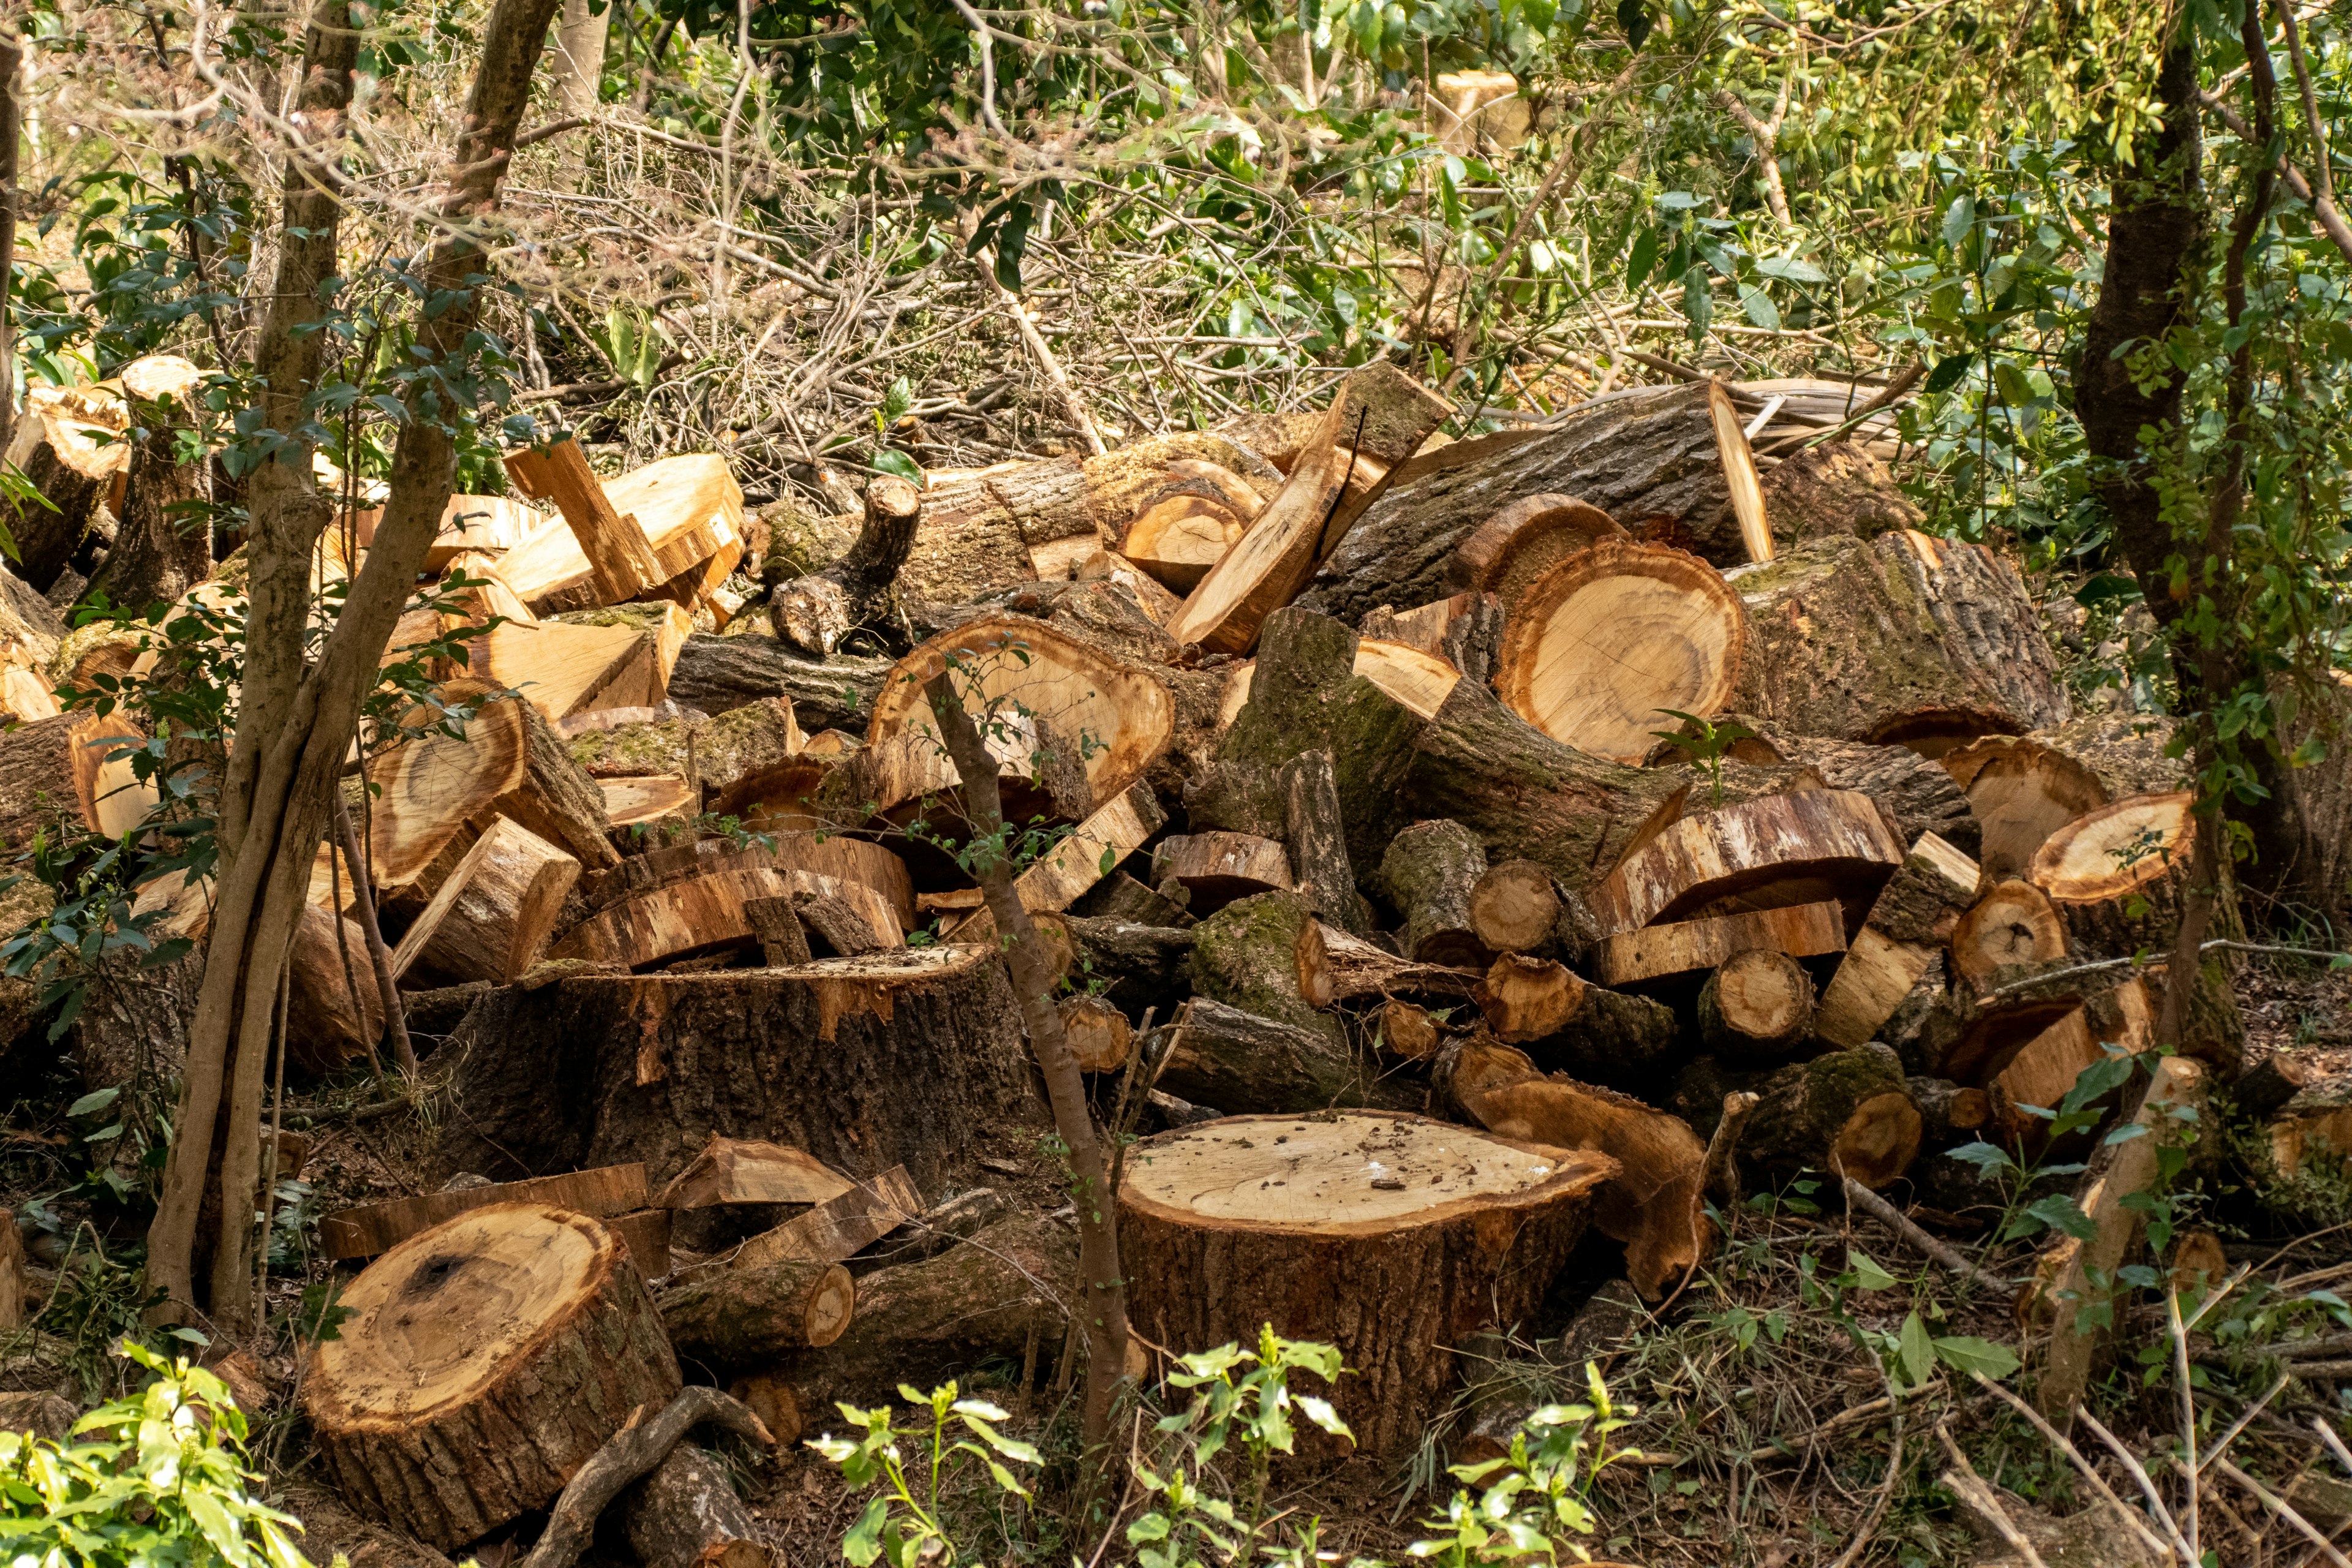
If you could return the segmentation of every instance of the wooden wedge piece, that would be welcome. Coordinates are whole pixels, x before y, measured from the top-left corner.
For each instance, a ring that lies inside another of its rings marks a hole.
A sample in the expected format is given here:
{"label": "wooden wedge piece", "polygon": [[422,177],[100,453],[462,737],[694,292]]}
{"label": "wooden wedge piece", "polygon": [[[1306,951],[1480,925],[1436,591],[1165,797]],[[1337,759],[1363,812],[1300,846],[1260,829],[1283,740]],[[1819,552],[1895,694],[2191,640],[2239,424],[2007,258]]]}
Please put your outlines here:
{"label": "wooden wedge piece", "polygon": [[[584,562],[599,604],[613,605],[632,599],[666,577],[646,533],[634,515],[623,515],[614,508],[575,439],[567,437],[542,450],[522,449],[508,455],[507,470],[525,495],[557,507]],[[518,583],[517,590],[533,597]]]}
{"label": "wooden wedge piece", "polygon": [[564,898],[581,873],[579,861],[509,818],[498,816],[480,835],[409,928],[391,957],[393,976],[400,980],[420,960],[459,981],[483,980],[502,984],[520,977],[544,952]]}
{"label": "wooden wedge piece", "polygon": [[1837,972],[1823,991],[1816,1015],[1816,1030],[1824,1042],[1852,1049],[1870,1041],[1921,982],[1947,943],[1962,912],[1976,900],[1979,878],[1977,864],[1934,834],[1923,834],[1878,896]]}
{"label": "wooden wedge piece", "polygon": [[830,1264],[846,1259],[922,1213],[924,1205],[904,1166],[896,1166],[869,1182],[852,1184],[846,1191],[821,1201],[807,1213],[747,1241],[731,1260],[735,1268],[755,1268],[793,1259]]}
{"label": "wooden wedge piece", "polygon": [[668,1183],[655,1201],[657,1207],[677,1210],[740,1204],[822,1204],[854,1189],[855,1184],[802,1150],[763,1141],[730,1138],[715,1134],[688,1166]]}
{"label": "wooden wedge piece", "polygon": [[393,1200],[328,1215],[320,1221],[320,1243],[329,1258],[335,1260],[372,1258],[467,1211],[497,1204],[536,1202],[604,1219],[647,1206],[646,1172],[641,1163],[629,1163]]}
{"label": "wooden wedge piece", "polygon": [[1319,921],[1300,942],[1296,955],[1300,975],[1299,994],[1317,1009],[1361,996],[1407,994],[1449,997],[1469,997],[1482,978],[1477,969],[1447,966],[1408,959]]}
{"label": "wooden wedge piece", "polygon": [[1752,450],[1740,416],[1719,378],[1708,383],[1709,414],[1732,507],[1750,562],[1771,561],[1774,552],[1772,533],[1766,516],[1764,498]]}
{"label": "wooden wedge piece", "polygon": [[1269,890],[1291,889],[1291,877],[1286,852],[1280,843],[1244,834],[1213,832],[1164,839],[1155,857],[1152,879],[1157,886],[1173,878],[1193,896],[1188,908],[1196,915],[1209,914],[1237,899]]}
{"label": "wooden wedge piece", "polygon": [[1595,963],[1602,984],[1618,986],[1714,969],[1739,952],[1762,948],[1801,958],[1841,952],[1846,947],[1843,905],[1828,900],[1660,924],[1608,936],[1599,946]]}
{"label": "wooden wedge piece", "polygon": [[1494,683],[1507,706],[1544,733],[1598,757],[1638,763],[1652,746],[1654,732],[1673,723],[1667,710],[1712,718],[1730,703],[1738,685],[1746,635],[1745,611],[1719,574],[1698,557],[1662,546],[1607,540],[1560,562],[1529,584],[1509,611]]}
{"label": "wooden wedge piece", "polygon": [[658,773],[600,779],[596,781],[610,823],[614,829],[692,819],[699,805],[699,794],[682,774]]}
{"label": "wooden wedge piece", "polygon": [[[1167,822],[1155,793],[1146,784],[1136,784],[1101,806],[1015,879],[1015,889],[1024,909],[1034,913],[1064,911],[1104,877],[1106,864],[1114,869]],[[993,917],[982,907],[953,930],[955,941],[984,942],[995,932]]]}

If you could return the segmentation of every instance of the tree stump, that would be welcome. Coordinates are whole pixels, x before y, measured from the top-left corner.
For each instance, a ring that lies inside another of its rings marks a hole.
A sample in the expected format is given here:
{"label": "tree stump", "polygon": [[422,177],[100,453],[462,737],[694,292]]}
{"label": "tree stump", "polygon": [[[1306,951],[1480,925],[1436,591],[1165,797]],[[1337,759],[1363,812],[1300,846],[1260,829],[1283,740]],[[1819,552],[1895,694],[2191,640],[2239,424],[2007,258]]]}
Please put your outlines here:
{"label": "tree stump", "polygon": [[1049,1125],[1011,990],[994,948],[952,945],[828,959],[793,968],[647,975],[584,975],[487,993],[451,1043],[458,1111],[444,1124],[438,1159],[446,1168],[515,1179],[541,1171],[641,1161],[656,1187],[682,1172],[715,1134],[794,1146],[851,1176],[873,1175],[902,1163],[921,1188],[937,1191],[979,1177],[982,1154],[1024,1146],[1024,1131]]}
{"label": "tree stump", "polygon": [[1738,682],[1746,630],[1741,601],[1715,569],[1697,557],[1660,545],[1606,540],[1562,561],[1531,584],[1509,610],[1494,684],[1507,704],[1541,732],[1594,756],[1628,763],[1640,763],[1672,710],[1709,719],[1729,704]]}
{"label": "tree stump", "polygon": [[2092,812],[2051,835],[2035,854],[2027,870],[2031,881],[2044,894],[2062,922],[2072,951],[2086,957],[2122,956],[2143,951],[2167,953],[2182,915],[2189,889],[2193,832],[2191,792],[2131,796]]}
{"label": "tree stump", "polygon": [[1812,980],[1793,958],[1775,950],[1748,950],[1728,958],[1702,985],[1696,1005],[1701,1037],[1709,1050],[1738,1058],[1769,1059],[1787,1055],[1811,1036],[1815,1009]]}
{"label": "tree stump", "polygon": [[314,1352],[303,1396],[316,1445],[341,1492],[357,1506],[446,1551],[554,1500],[571,1476],[641,1406],[657,1407],[681,1386],[678,1367],[652,1300],[616,1234],[586,1216],[531,1203],[478,1208],[400,1244],[366,1269],[340,1300],[353,1315]]}
{"label": "tree stump", "polygon": [[1595,1188],[1614,1171],[1608,1158],[1529,1145],[1421,1118],[1345,1111],[1326,1120],[1265,1116],[1230,1119],[1152,1136],[1129,1152],[1119,1198],[1130,1310],[1151,1339],[1172,1349],[1206,1349],[1233,1341],[1252,1344],[1265,1323],[1283,1336],[1336,1342],[1353,1374],[1328,1392],[1364,1452],[1394,1456],[1409,1447],[1444,1404],[1455,1376],[1451,1348],[1479,1331],[1524,1321],[1584,1230]]}

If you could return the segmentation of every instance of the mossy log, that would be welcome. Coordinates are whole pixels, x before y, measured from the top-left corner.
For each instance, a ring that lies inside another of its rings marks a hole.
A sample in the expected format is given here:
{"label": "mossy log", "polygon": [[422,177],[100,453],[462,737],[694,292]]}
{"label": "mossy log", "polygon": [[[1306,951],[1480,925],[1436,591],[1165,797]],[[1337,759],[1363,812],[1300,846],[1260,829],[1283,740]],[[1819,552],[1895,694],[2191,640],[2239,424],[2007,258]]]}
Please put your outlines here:
{"label": "mossy log", "polygon": [[1337,1049],[1346,1039],[1337,1019],[1320,1011],[1301,992],[1306,965],[1302,953],[1316,922],[1306,900],[1295,892],[1271,891],[1238,900],[1191,928],[1192,987],[1198,995],[1315,1035]]}
{"label": "mossy log", "polygon": [[672,668],[667,688],[669,700],[708,714],[716,715],[766,697],[790,700],[803,731],[811,733],[834,728],[862,731],[891,664],[886,659],[837,656],[819,662],[794,655],[777,638],[751,634],[731,637],[698,634],[688,637]]}
{"label": "mossy log", "polygon": [[1901,1177],[1919,1151],[1923,1121],[1910,1096],[1902,1064],[1892,1050],[1874,1044],[1856,1050],[1833,1052],[1779,1069],[1756,1088],[1761,1100],[1749,1121],[1739,1150],[1741,1157],[1777,1184],[1794,1178],[1802,1170],[1846,1175],[1870,1188],[1883,1187]]}
{"label": "mossy log", "polygon": [[1578,1079],[1620,1086],[1644,1084],[1675,1054],[1678,1042],[1674,1011],[1657,1001],[1594,985],[1556,962],[1507,953],[1496,958],[1479,985],[1474,998],[1496,1039],[1520,1047],[1541,1071],[1564,1071]]}
{"label": "mossy log", "polygon": [[1482,965],[1491,955],[1474,930],[1471,893],[1488,868],[1485,848],[1468,829],[1449,819],[1419,822],[1397,835],[1382,856],[1378,875],[1378,889],[1405,921],[1399,942],[1405,955],[1419,962],[1454,966]]}
{"label": "mossy log", "polygon": [[1381,1078],[1380,1064],[1328,1035],[1261,1016],[1205,997],[1195,997],[1182,1006],[1165,1039],[1157,1087],[1186,1100],[1227,1113],[1307,1113],[1345,1106],[1417,1110],[1424,1099],[1419,1085],[1403,1079]]}

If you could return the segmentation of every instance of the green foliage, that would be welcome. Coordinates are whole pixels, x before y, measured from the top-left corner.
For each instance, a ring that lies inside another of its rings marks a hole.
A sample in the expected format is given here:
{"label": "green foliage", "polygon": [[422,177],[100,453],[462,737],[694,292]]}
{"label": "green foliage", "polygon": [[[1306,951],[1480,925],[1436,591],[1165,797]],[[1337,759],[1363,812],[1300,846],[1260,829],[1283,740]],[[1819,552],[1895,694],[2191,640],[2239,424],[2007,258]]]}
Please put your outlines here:
{"label": "green foliage", "polygon": [[1714,721],[1672,709],[1653,710],[1680,721],[1677,730],[1652,731],[1653,737],[1666,742],[1707,776],[1711,788],[1711,804],[1719,807],[1722,803],[1722,767],[1725,757],[1738,741],[1755,738],[1756,731],[1734,721]]}
{"label": "green foliage", "polygon": [[[842,1554],[856,1568],[866,1568],[879,1558],[892,1568],[913,1568],[940,1557],[951,1565],[967,1560],[950,1535],[940,1499],[960,1470],[982,1467],[1003,1494],[1025,1500],[1032,1494],[1007,1465],[1038,1466],[1044,1461],[1035,1447],[999,1431],[1009,1413],[984,1400],[959,1398],[958,1385],[951,1381],[926,1395],[903,1384],[898,1390],[917,1414],[929,1410],[929,1429],[900,1430],[893,1422],[893,1406],[862,1409],[844,1403],[837,1405],[846,1422],[861,1434],[856,1440],[824,1436],[805,1445],[837,1465],[851,1487],[877,1487],[859,1520],[842,1539]],[[924,1474],[911,1482],[901,1442],[921,1440]]]}
{"label": "green foliage", "polygon": [[1610,1465],[1643,1457],[1638,1449],[1613,1447],[1609,1438],[1630,1424],[1634,1408],[1614,1405],[1595,1364],[1586,1363],[1589,1401],[1541,1406],[1531,1414],[1504,1458],[1450,1468],[1450,1473],[1479,1490],[1457,1489],[1442,1516],[1424,1521],[1424,1527],[1443,1531],[1409,1546],[1408,1555],[1457,1568],[1484,1563],[1521,1563],[1537,1554],[1555,1563],[1565,1542],[1580,1561],[1588,1555],[1573,1538],[1594,1535],[1599,1522],[1591,1497],[1595,1481]]}
{"label": "green foliage", "polygon": [[121,1352],[154,1375],[138,1395],[100,1406],[76,1423],[76,1442],[61,1445],[26,1434],[0,1431],[0,1550],[10,1561],[64,1568],[145,1568],[150,1565],[226,1563],[231,1568],[310,1568],[291,1537],[299,1522],[259,1500],[258,1477],[246,1467],[247,1421],[217,1378],[183,1359],[170,1360],[127,1340]]}

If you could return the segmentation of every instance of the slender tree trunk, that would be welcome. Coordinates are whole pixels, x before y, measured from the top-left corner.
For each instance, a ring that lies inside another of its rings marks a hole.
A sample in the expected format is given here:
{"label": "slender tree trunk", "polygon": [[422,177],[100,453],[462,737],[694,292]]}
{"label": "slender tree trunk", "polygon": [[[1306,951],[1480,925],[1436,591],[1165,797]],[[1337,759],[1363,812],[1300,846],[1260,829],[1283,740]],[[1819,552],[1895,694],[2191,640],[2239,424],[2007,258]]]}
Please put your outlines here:
{"label": "slender tree trunk", "polygon": [[5,455],[13,437],[15,418],[14,314],[7,283],[15,257],[21,110],[23,48],[14,37],[0,32],[0,455]]}
{"label": "slender tree trunk", "polygon": [[[1079,1229],[1082,1324],[1088,1354],[1082,1433],[1090,1458],[1104,1454],[1112,1408],[1125,1369],[1129,1333],[1117,1229],[1116,1195],[1108,1190],[1109,1167],[1088,1106],[1079,1063],[1066,1037],[1052,994],[1055,976],[1034,922],[1015,892],[1013,868],[1001,855],[973,866],[996,930],[1007,939],[1006,956],[1032,1047],[1045,1082],[1058,1133],[1066,1147]],[[953,670],[945,670],[924,689],[962,784],[966,816],[975,840],[987,840],[1004,829],[995,761],[959,700]]]}
{"label": "slender tree trunk", "polygon": [[[465,342],[479,321],[486,249],[477,228],[493,208],[557,0],[498,0],[484,25],[482,60],[467,105],[450,180],[436,206],[442,229],[421,270],[426,295],[451,303],[419,324],[386,503],[371,551],[315,666],[304,670],[299,657],[310,608],[307,557],[327,509],[305,484],[253,493],[253,583],[247,619],[248,663],[221,814],[222,872],[188,1058],[180,1120],[150,1238],[150,1283],[164,1289],[173,1316],[194,1309],[194,1247],[215,1130],[226,1100],[226,1136],[218,1141],[221,1229],[211,1268],[213,1318],[235,1331],[253,1323],[253,1216],[269,1009],[243,1001],[273,996],[360,705],[434,535],[455,479],[454,419],[483,396]],[[290,170],[287,227],[312,230],[312,240],[290,240],[257,359],[268,384],[262,406],[270,428],[289,428],[316,377],[285,380],[301,342],[286,318],[315,310],[316,280],[332,272],[332,170],[315,158]],[[308,54],[304,95],[339,93],[345,103],[355,47],[344,0],[322,0]],[[310,287],[289,288],[287,268],[308,267]],[[315,200],[327,209],[304,222],[296,204]],[[322,254],[310,254],[320,228],[328,231]]]}
{"label": "slender tree trunk", "polygon": [[599,105],[601,78],[613,8],[621,0],[606,0],[602,10],[591,14],[592,0],[563,0],[561,23],[558,28],[554,64],[557,75],[558,111],[564,118],[593,116]]}

